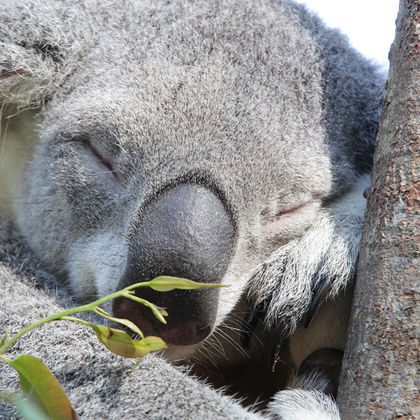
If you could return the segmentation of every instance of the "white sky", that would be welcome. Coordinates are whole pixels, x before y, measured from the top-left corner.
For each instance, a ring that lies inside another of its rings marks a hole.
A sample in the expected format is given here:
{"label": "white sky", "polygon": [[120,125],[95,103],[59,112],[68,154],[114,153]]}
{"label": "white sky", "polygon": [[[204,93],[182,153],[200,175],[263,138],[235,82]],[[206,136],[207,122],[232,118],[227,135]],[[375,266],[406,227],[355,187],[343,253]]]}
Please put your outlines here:
{"label": "white sky", "polygon": [[306,4],[311,9],[317,12],[329,27],[338,28],[348,36],[353,46],[366,56],[373,59],[386,68],[388,67],[388,53],[395,36],[395,21],[397,16],[399,0],[298,0],[298,2]]}

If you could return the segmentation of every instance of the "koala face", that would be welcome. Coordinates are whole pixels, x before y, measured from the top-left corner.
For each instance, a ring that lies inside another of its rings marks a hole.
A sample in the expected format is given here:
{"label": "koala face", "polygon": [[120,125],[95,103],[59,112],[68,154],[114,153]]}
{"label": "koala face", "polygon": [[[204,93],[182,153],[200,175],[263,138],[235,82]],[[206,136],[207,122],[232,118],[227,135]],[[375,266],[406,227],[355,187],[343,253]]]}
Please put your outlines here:
{"label": "koala face", "polygon": [[[192,81],[175,81],[183,84],[169,110],[161,110],[161,103],[147,91],[153,91],[152,80],[132,92],[78,96],[52,111],[45,110],[41,139],[28,170],[26,184],[27,205],[20,214],[19,223],[30,242],[59,275],[63,269],[68,276],[71,287],[79,298],[103,296],[129,284],[150,279],[163,274],[189,278],[198,281],[230,284],[229,288],[193,292],[181,291],[162,294],[141,289],[138,294],[169,310],[169,322],[177,326],[176,332],[158,331],[167,341],[182,344],[193,344],[208,335],[214,325],[220,323],[237,302],[255,266],[279,246],[302,234],[317,214],[323,196],[329,193],[331,181],[327,158],[320,151],[319,156],[305,165],[303,159],[304,149],[298,150],[294,141],[283,139],[274,122],[262,127],[241,114],[232,130],[231,115],[223,116],[223,96],[209,94],[210,87],[199,76]],[[128,302],[117,302],[114,308],[116,314],[136,320],[146,330],[152,331],[158,326]],[[283,154],[300,163],[297,170],[277,158]],[[204,89],[192,99],[190,92],[195,87]],[[187,107],[204,115],[189,115]],[[178,324],[185,332],[185,337],[180,334]],[[233,100],[242,101],[238,92]],[[220,86],[218,92],[230,89]],[[302,185],[298,178],[308,179]],[[260,114],[256,120],[267,118]],[[231,101],[231,93],[225,99]]]}
{"label": "koala face", "polygon": [[[169,344],[190,349],[223,322],[250,286],[254,273],[281,250],[301,239],[325,211],[326,203],[350,187],[357,170],[351,156],[360,153],[350,144],[358,129],[367,125],[357,121],[350,127],[345,116],[357,114],[356,105],[347,101],[356,92],[365,99],[373,77],[370,73],[361,84],[343,83],[349,75],[332,72],[335,56],[328,62],[322,49],[333,45],[349,62],[357,60],[335,37],[323,31],[310,15],[301,16],[288,5],[250,2],[212,3],[159,2],[144,1],[117,10],[109,5],[79,4],[75,10],[81,17],[75,21],[68,18],[68,10],[58,2],[48,6],[59,20],[45,29],[49,42],[21,44],[26,55],[31,44],[43,61],[50,59],[47,87],[34,136],[37,144],[24,175],[24,199],[15,205],[16,222],[31,246],[57,276],[67,279],[73,292],[82,300],[103,296],[129,284],[152,279],[159,275],[171,275],[199,281],[229,284],[229,288],[161,294],[141,289],[135,293],[169,310],[168,326],[157,325],[149,311],[122,299],[113,305],[114,314],[136,321],[147,334],[161,335]],[[303,259],[313,251],[304,249],[295,253]],[[275,276],[265,284],[283,283]],[[53,91],[54,80],[60,89]]]}

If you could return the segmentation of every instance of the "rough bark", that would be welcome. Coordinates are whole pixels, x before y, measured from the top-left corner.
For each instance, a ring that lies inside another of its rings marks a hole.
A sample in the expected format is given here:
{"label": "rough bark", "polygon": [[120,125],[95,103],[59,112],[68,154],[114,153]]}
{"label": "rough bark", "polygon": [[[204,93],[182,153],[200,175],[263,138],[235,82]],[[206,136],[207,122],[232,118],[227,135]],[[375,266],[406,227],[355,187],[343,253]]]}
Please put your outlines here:
{"label": "rough bark", "polygon": [[400,0],[396,37],[390,52],[390,69],[374,160],[371,186],[369,192],[364,236],[358,266],[358,272],[347,347],[342,372],[338,401],[343,419],[414,419],[420,416],[418,376],[419,356],[418,330],[420,318],[419,303],[420,255],[420,24],[420,0]]}

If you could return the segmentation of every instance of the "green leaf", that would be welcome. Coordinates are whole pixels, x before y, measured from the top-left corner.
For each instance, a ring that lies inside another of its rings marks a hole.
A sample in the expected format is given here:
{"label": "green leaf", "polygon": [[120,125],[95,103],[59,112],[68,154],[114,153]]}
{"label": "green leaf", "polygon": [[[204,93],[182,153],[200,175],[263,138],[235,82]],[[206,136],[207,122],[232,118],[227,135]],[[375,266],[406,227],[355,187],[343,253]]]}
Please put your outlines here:
{"label": "green leaf", "polygon": [[228,287],[227,285],[216,284],[200,283],[190,280],[182,278],[167,276],[160,276],[152,280],[142,284],[145,286],[151,287],[154,290],[162,292],[170,291],[176,289],[194,289],[205,288]]}
{"label": "green leaf", "polygon": [[149,336],[139,340],[134,340],[124,331],[100,325],[92,325],[92,327],[95,331],[100,342],[113,353],[128,358],[140,358],[151,352],[167,348],[165,343],[160,337]]}
{"label": "green leaf", "polygon": [[49,418],[56,420],[73,420],[79,418],[77,414],[72,408],[70,402],[65,393],[56,379],[45,364],[35,357],[28,355],[22,355],[9,364],[18,372],[23,392],[27,396],[47,414]]}

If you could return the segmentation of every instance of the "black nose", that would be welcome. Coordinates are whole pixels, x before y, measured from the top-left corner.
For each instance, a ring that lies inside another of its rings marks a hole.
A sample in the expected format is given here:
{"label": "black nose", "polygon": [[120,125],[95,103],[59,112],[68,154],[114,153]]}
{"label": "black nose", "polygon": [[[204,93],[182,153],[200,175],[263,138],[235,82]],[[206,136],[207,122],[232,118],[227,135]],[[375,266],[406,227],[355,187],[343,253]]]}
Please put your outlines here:
{"label": "black nose", "polygon": [[[119,284],[119,289],[138,282],[150,280],[160,275],[169,275],[207,283],[220,283],[224,275],[233,251],[235,233],[231,218],[221,200],[211,191],[203,186],[192,184],[181,184],[164,191],[151,201],[141,212],[138,219],[134,221],[129,238],[129,252],[126,270]],[[185,290],[162,293],[146,288],[136,290],[136,295],[166,309],[169,314],[166,325],[160,323],[153,315],[150,309],[127,299],[116,299],[114,303],[114,312],[116,316],[129,319],[134,322],[148,335],[160,335],[168,344],[185,345],[194,344],[205,338],[211,331],[217,311],[219,289]]]}

